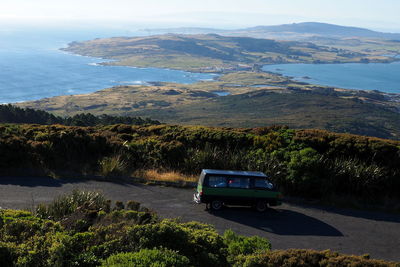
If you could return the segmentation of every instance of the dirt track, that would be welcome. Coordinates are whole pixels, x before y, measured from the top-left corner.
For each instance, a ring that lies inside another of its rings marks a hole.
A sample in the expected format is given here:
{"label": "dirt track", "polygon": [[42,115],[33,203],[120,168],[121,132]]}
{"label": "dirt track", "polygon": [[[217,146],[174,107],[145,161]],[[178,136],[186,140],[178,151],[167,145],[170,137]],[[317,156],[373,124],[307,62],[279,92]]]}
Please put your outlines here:
{"label": "dirt track", "polygon": [[369,253],[373,258],[400,261],[400,215],[396,215],[373,212],[359,211],[303,205],[285,204],[261,214],[246,208],[227,208],[221,212],[213,213],[206,212],[203,205],[195,205],[192,201],[193,190],[168,187],[150,186],[131,184],[75,180],[56,180],[49,178],[16,178],[0,177],[0,207],[5,208],[30,209],[39,203],[48,202],[58,195],[64,193],[69,192],[76,188],[84,190],[96,190],[101,191],[109,198],[115,200],[135,200],[141,202],[144,206],[154,209],[161,217],[181,217],[184,221],[193,220],[213,224],[220,233],[229,228],[243,235],[258,235],[268,238],[271,242],[274,249],[300,248],[329,249],[349,254],[364,254]]}

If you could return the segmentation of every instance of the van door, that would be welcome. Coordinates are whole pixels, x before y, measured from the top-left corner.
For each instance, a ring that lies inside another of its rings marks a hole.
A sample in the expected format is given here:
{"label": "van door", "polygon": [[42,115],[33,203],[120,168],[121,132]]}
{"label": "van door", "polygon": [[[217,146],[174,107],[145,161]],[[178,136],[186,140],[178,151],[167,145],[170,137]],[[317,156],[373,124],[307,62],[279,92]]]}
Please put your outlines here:
{"label": "van door", "polygon": [[272,199],[276,198],[276,192],[272,191],[273,187],[273,185],[265,178],[253,178],[253,188],[252,193],[253,191],[253,197],[256,199]]}
{"label": "van door", "polygon": [[228,177],[227,180],[227,187],[229,194],[229,198],[226,200],[227,204],[240,205],[248,205],[252,200],[252,195],[250,183],[250,177],[239,177],[235,176],[237,177]]}

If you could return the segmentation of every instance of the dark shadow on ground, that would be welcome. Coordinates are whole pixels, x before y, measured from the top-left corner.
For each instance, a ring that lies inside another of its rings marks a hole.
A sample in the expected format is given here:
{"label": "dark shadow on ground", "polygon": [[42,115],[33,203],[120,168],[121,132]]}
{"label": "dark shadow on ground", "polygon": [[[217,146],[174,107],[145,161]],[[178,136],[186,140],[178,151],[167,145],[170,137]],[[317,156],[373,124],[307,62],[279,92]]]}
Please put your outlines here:
{"label": "dark shadow on ground", "polygon": [[380,211],[368,210],[362,210],[347,208],[343,208],[328,206],[321,205],[319,204],[315,204],[303,203],[299,201],[291,201],[287,204],[303,208],[320,210],[325,211],[330,213],[334,213],[346,216],[378,221],[383,221],[400,223],[400,214]]}
{"label": "dark shadow on ground", "polygon": [[111,183],[122,184],[120,185],[127,184],[134,184],[134,182],[128,182],[121,179],[108,180],[94,179],[87,179],[69,178],[57,179],[50,177],[0,177],[0,185],[18,185],[24,187],[36,187],[40,186],[51,187],[60,187],[64,184],[68,184],[83,183],[95,180],[96,181]]}
{"label": "dark shadow on ground", "polygon": [[309,216],[294,211],[283,209],[269,209],[263,213],[259,213],[247,207],[225,207],[224,210],[211,212],[214,216],[219,217],[268,232],[280,235],[299,235],[322,236],[344,236],[339,230],[324,222]]}

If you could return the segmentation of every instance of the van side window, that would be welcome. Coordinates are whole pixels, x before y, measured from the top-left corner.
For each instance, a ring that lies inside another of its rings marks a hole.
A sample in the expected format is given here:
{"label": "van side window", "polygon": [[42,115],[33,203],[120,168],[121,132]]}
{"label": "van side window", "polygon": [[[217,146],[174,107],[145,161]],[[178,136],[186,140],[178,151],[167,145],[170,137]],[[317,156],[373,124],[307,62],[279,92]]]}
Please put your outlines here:
{"label": "van side window", "polygon": [[208,183],[209,187],[226,187],[227,185],[226,179],[225,177],[215,176],[209,176]]}
{"label": "van side window", "polygon": [[255,188],[272,189],[273,187],[273,185],[266,179],[264,179],[256,178],[254,184]]}
{"label": "van side window", "polygon": [[232,177],[233,178],[228,178],[228,187],[233,188],[249,188],[250,186],[250,178],[246,178]]}

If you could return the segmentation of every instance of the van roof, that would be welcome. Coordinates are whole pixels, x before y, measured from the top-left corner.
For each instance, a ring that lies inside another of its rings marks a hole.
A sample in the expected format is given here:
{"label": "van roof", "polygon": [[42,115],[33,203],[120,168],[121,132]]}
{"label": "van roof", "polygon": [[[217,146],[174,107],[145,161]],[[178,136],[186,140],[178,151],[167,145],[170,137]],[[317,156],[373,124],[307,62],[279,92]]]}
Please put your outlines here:
{"label": "van roof", "polygon": [[207,174],[226,175],[232,175],[249,176],[262,177],[266,177],[268,176],[261,172],[247,171],[241,171],[223,170],[205,169],[204,170],[203,168],[202,173]]}

